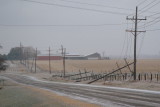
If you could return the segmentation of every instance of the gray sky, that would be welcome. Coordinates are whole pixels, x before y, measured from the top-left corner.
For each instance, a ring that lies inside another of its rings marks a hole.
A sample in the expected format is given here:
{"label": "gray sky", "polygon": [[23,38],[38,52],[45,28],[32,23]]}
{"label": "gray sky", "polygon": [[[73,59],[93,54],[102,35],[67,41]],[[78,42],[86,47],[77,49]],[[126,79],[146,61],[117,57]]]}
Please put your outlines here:
{"label": "gray sky", "polygon": [[[125,32],[125,29],[135,27],[130,20],[126,21],[126,16],[132,17],[134,15],[136,6],[144,0],[29,0],[27,1],[23,0],[0,0],[0,44],[4,47],[0,52],[3,53],[8,53],[11,48],[19,45],[21,41],[24,46],[30,46],[37,47],[39,50],[47,50],[49,46],[54,50],[54,53],[60,48],[61,44],[66,48],[69,53],[84,54],[89,54],[95,52],[101,53],[105,51],[106,56],[113,55],[132,56],[133,50],[133,34]],[[137,53],[144,54],[152,55],[159,54],[160,50],[160,36],[159,34],[160,30],[155,31],[148,31],[144,34],[138,35],[138,44]],[[147,0],[139,5],[139,18],[146,18],[143,16],[149,16],[154,14],[154,12],[160,12],[160,5],[159,0]],[[158,29],[160,25],[158,22],[160,15],[160,13],[152,17],[148,17],[146,21],[140,21],[139,26],[148,25],[153,23],[153,25],[146,28],[141,27],[140,31],[141,30],[145,30]],[[43,3],[49,3],[47,4],[42,4],[28,1],[36,1]],[[25,25],[23,26],[13,26],[15,25]],[[38,26],[29,26],[31,25],[40,25]],[[90,4],[97,4],[95,5],[88,5]],[[2,26],[4,25],[10,25],[8,26]],[[41,52],[45,54],[45,51]],[[87,3],[89,4],[82,4]]]}

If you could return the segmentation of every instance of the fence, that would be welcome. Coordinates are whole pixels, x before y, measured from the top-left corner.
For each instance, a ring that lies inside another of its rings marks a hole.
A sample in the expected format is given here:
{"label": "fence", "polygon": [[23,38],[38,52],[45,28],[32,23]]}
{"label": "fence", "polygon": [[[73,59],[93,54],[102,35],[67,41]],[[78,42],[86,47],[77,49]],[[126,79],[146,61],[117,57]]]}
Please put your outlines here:
{"label": "fence", "polygon": [[[102,73],[95,73],[92,71],[93,72],[89,71],[85,71],[83,72],[79,70],[79,73],[72,74],[68,74],[64,77],[66,78],[64,79],[73,80],[76,82],[87,81],[91,81],[99,79],[97,80],[100,81],[124,81],[133,80],[133,76],[132,73],[124,73],[110,74],[109,72],[107,73],[108,72]],[[137,81],[144,81],[155,82],[159,82],[160,78],[160,73],[137,73]],[[51,77],[63,77],[63,75],[54,75]],[[106,75],[108,76],[105,76]]]}

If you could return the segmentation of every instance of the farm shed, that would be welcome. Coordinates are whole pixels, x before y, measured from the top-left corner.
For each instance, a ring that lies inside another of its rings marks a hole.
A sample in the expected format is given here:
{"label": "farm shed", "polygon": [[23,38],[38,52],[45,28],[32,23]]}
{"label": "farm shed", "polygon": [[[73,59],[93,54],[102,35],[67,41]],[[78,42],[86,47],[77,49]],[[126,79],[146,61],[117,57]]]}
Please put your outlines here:
{"label": "farm shed", "polygon": [[85,55],[86,59],[91,60],[100,60],[101,59],[101,55],[100,54],[96,52],[97,53],[94,53],[86,56]]}

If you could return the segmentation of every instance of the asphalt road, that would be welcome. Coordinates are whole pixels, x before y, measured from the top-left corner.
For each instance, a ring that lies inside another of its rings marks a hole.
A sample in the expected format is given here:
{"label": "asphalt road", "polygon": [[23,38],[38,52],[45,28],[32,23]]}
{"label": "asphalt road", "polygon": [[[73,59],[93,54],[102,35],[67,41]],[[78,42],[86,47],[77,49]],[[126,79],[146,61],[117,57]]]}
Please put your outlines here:
{"label": "asphalt road", "polygon": [[138,107],[160,107],[160,92],[154,91],[136,90],[132,89],[118,88],[112,87],[100,86],[81,84],[65,83],[51,82],[41,81],[27,76],[16,74],[3,74],[2,76],[6,77],[15,81],[23,84],[30,85],[41,88],[50,90],[51,91],[56,92],[60,94],[66,95],[74,98],[83,100],[94,103],[102,105],[105,107],[109,107],[107,106],[114,107],[133,107],[131,106]]}

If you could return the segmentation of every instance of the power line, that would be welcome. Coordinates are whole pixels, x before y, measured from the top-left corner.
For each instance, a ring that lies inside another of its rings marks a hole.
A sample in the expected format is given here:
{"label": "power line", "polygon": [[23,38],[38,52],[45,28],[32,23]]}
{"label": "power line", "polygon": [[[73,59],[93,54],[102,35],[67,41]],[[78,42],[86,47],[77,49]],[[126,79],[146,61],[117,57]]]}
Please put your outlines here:
{"label": "power line", "polygon": [[147,27],[151,26],[156,23],[160,22],[160,20],[157,21],[146,26]]}
{"label": "power line", "polygon": [[160,3],[160,1],[150,7],[140,12],[141,13],[145,12],[150,9],[154,7]]}
{"label": "power line", "polygon": [[141,11],[152,4],[153,3],[157,1],[158,0],[154,0],[147,5],[140,9],[139,11]]}
{"label": "power line", "polygon": [[159,31],[160,29],[147,29],[149,30],[145,30],[148,31]]}
{"label": "power line", "polygon": [[[160,22],[160,20],[157,20],[158,19],[160,18],[160,16],[151,21],[150,21],[148,23],[142,26],[137,27],[140,28],[140,27],[147,27],[153,25],[153,24]],[[157,21],[156,20],[157,20]]]}
{"label": "power line", "polygon": [[160,12],[156,13],[153,14],[146,17],[152,17],[156,15],[160,14]]}
{"label": "power line", "polygon": [[146,2],[147,1],[149,0],[145,0],[141,2],[136,6],[139,6]]}
{"label": "power line", "polygon": [[67,0],[60,0],[58,1],[69,2],[78,4],[89,5],[101,7],[105,7],[117,9],[128,10],[132,10],[134,9],[130,9],[119,7],[117,7],[105,5],[99,4],[87,3],[75,1]]}
{"label": "power line", "polygon": [[30,0],[20,0],[23,1],[30,2],[42,4],[48,5],[52,5],[60,7],[70,8],[75,9],[84,10],[98,12],[103,13],[107,13],[119,15],[127,15],[127,13],[123,13],[110,11],[97,10],[97,9],[84,8],[80,7],[70,6],[59,4],[52,3],[42,2]]}
{"label": "power line", "polygon": [[140,46],[138,52],[139,50],[138,54],[138,58],[139,57],[143,46],[145,35],[145,33],[143,33],[143,36],[141,40]]}
{"label": "power line", "polygon": [[72,24],[66,25],[24,25],[26,24],[22,25],[18,25],[14,24],[16,25],[12,24],[14,25],[6,24],[0,24],[1,28],[2,26],[5,27],[40,27],[38,26],[42,27],[40,26],[45,27],[77,27],[75,26],[80,27],[90,27],[94,26],[92,27],[96,26],[94,27],[99,26],[119,26],[124,24],[126,23],[122,23],[120,24],[94,24],[88,25],[90,24],[86,25],[78,25],[80,24],[74,25],[70,25]]}

